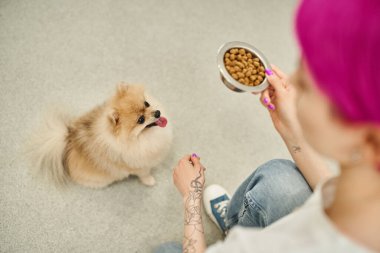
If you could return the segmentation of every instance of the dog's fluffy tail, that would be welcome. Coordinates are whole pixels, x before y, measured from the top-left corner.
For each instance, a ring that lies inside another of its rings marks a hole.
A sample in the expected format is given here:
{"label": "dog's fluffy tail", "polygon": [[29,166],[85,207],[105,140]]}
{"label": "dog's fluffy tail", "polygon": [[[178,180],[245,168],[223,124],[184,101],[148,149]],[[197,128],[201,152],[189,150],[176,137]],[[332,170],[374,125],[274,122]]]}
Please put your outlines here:
{"label": "dog's fluffy tail", "polygon": [[63,160],[67,142],[68,128],[71,119],[68,115],[55,109],[47,114],[41,127],[36,131],[27,144],[27,154],[32,164],[32,174],[40,176],[47,180],[53,181],[58,185],[65,185],[69,180],[69,176],[63,164]]}

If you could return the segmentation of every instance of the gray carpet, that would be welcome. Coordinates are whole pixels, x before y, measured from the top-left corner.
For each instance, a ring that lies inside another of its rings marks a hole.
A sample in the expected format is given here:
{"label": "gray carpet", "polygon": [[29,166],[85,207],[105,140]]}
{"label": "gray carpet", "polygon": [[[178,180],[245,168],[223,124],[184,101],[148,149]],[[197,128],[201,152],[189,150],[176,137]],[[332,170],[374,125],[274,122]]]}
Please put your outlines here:
{"label": "gray carpet", "polygon": [[[284,146],[272,126],[267,113],[261,106],[256,95],[232,93],[221,84],[216,66],[216,51],[223,42],[236,40],[248,42],[261,49],[271,61],[287,71],[293,70],[297,57],[297,47],[292,35],[292,15],[296,0],[260,0],[163,1],[82,0],[52,1],[0,0],[0,68],[1,106],[0,145],[0,252],[150,252],[155,245],[166,241],[181,240],[183,219],[180,196],[172,183],[171,172],[176,161],[186,153],[197,152],[207,168],[207,183],[221,183],[232,193],[243,179],[253,171],[255,167],[269,159],[289,157]],[[74,186],[62,191],[31,178],[28,163],[22,154],[23,143],[33,129],[38,126],[44,111],[56,104],[77,115],[100,103],[113,93],[116,82],[144,83],[148,90],[162,101],[171,115],[169,119],[174,129],[174,141],[170,155],[154,172],[158,184],[152,188],[144,187],[135,177],[100,191]],[[222,237],[215,226],[205,217],[207,243],[211,244]]]}

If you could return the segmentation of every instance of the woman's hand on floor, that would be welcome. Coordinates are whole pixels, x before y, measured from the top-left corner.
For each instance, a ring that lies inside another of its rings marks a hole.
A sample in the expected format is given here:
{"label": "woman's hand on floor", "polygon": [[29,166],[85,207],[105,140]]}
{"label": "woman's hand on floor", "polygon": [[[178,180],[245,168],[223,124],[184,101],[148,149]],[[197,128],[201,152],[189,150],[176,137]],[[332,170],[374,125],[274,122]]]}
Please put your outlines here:
{"label": "woman's hand on floor", "polygon": [[262,92],[260,99],[263,105],[268,109],[273,123],[276,129],[282,137],[286,140],[295,138],[301,134],[301,128],[297,117],[296,102],[296,91],[294,87],[288,82],[288,77],[276,66],[272,65],[273,73],[266,71],[268,80],[270,85],[266,90]]}
{"label": "woman's hand on floor", "polygon": [[173,172],[173,179],[174,183],[178,190],[181,194],[184,199],[187,199],[191,193],[200,193],[200,196],[203,192],[204,185],[205,179],[204,172],[205,168],[200,162],[200,158],[195,154],[191,155],[187,155],[182,158],[174,169]]}

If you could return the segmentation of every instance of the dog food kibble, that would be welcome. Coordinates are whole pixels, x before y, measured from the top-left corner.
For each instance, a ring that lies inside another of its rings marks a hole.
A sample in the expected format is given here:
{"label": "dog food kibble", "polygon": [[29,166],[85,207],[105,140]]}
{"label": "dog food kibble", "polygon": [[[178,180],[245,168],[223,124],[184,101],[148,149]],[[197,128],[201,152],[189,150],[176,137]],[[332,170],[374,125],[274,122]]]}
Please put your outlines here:
{"label": "dog food kibble", "polygon": [[224,60],[225,66],[228,72],[234,79],[243,84],[249,86],[256,86],[260,84],[264,80],[265,76],[264,70],[265,69],[260,59],[250,52],[242,48],[233,48],[226,52],[224,56]]}

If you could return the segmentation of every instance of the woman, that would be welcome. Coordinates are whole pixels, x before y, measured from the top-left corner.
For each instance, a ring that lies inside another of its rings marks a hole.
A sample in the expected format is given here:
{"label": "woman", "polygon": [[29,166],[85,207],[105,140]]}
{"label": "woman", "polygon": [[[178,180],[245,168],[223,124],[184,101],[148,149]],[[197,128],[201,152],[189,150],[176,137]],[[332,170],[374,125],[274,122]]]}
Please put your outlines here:
{"label": "woman", "polygon": [[[196,155],[184,157],[178,164],[173,173],[174,183],[184,198],[185,218],[185,233],[182,247],[184,252],[205,252],[205,246],[201,208],[203,195],[206,211],[224,233],[229,231],[225,240],[210,247],[206,252],[363,252],[380,251],[380,80],[377,76],[379,68],[380,50],[380,2],[376,0],[304,0],[300,5],[296,19],[296,28],[302,55],[298,68],[289,79],[276,67],[266,71],[271,87],[260,95],[262,103],[268,109],[274,125],[286,144],[295,162],[283,160],[273,160],[258,168],[238,189],[231,200],[223,188],[219,186],[212,186],[203,191],[204,179],[204,169]],[[332,177],[319,154],[335,159],[340,163],[341,173],[338,177]],[[181,252],[175,244],[165,244],[157,252]],[[256,227],[266,227],[262,231]]]}

